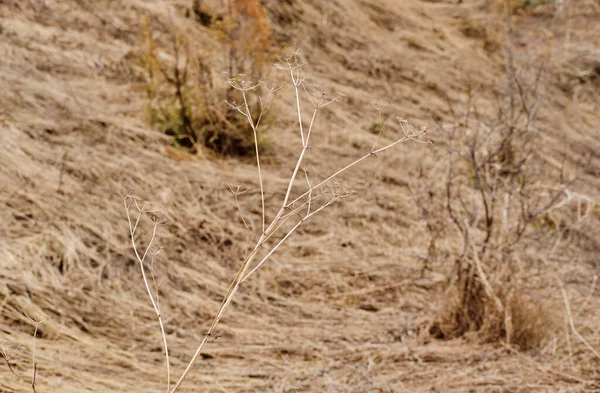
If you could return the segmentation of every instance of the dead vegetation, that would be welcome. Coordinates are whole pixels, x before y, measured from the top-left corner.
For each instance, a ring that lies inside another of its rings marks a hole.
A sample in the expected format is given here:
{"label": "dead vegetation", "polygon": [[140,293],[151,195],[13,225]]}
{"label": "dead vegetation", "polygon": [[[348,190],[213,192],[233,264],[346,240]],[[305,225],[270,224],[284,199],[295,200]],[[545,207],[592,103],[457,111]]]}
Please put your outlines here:
{"label": "dead vegetation", "polygon": [[[0,43],[5,58],[0,64],[1,105],[0,158],[0,338],[16,377],[4,362],[0,368],[0,391],[31,391],[34,370],[37,391],[165,391],[163,338],[131,245],[120,194],[130,192],[163,206],[157,245],[162,247],[153,266],[164,323],[172,375],[185,369],[197,343],[208,340],[180,391],[376,391],[380,392],[599,391],[597,255],[599,168],[598,116],[593,73],[598,11],[594,1],[565,2],[565,13],[557,18],[552,4],[513,14],[518,74],[529,92],[542,58],[546,75],[530,148],[521,149],[523,124],[516,126],[515,144],[478,171],[490,202],[496,186],[495,218],[486,250],[487,220],[471,157],[472,138],[478,136],[474,157],[480,165],[501,146],[511,117],[498,118],[499,108],[506,114],[507,84],[502,31],[465,37],[463,26],[484,26],[489,8],[485,2],[407,2],[400,13],[394,1],[264,2],[274,39],[298,44],[307,58],[311,84],[345,94],[343,105],[329,106],[318,115],[329,126],[314,134],[304,160],[313,185],[375,145],[382,122],[369,104],[374,98],[389,101],[381,116],[395,113],[430,126],[433,146],[398,144],[396,153],[366,158],[361,169],[340,174],[339,183],[359,194],[323,209],[320,219],[303,223],[237,293],[211,337],[205,334],[247,252],[248,227],[259,235],[265,217],[276,217],[293,169],[285,159],[297,151],[299,135],[293,95],[281,94],[277,100],[281,126],[270,134],[274,161],[261,161],[263,190],[254,160],[196,155],[172,146],[172,138],[150,127],[145,117],[148,100],[132,56],[140,46],[141,15],[148,15],[157,45],[165,51],[165,70],[174,77],[173,25],[185,37],[197,37],[193,44],[218,44],[206,29],[215,29],[220,17],[201,2],[197,13],[192,1],[56,2],[3,2]],[[505,191],[513,189],[507,223],[513,228],[533,214],[516,247],[504,253],[520,231],[504,229]],[[453,223],[447,208],[449,153],[453,163],[452,209],[463,230]],[[390,127],[378,143],[390,143],[403,135]],[[521,176],[511,174],[525,154],[529,157]],[[301,175],[294,184],[301,196],[307,180]],[[528,180],[524,196],[517,192],[521,180]],[[162,82],[165,91],[174,92],[173,84]],[[151,234],[140,226],[139,240]],[[229,184],[239,184],[234,199]],[[521,201],[531,214],[522,216]],[[435,320],[439,333],[430,335]],[[539,216],[532,213],[553,205]]]}
{"label": "dead vegetation", "polygon": [[[549,248],[549,244],[540,240],[534,243],[525,239],[531,226],[537,223],[537,231],[555,231],[557,227],[545,228],[543,221],[551,212],[568,202],[569,189],[576,179],[561,179],[563,184],[551,185],[544,184],[542,179],[550,178],[549,174],[535,169],[534,154],[538,149],[539,131],[536,127],[537,115],[544,101],[545,70],[541,64],[531,70],[517,68],[514,51],[509,45],[506,56],[507,87],[497,100],[495,120],[490,120],[479,110],[478,93],[469,91],[465,110],[457,114],[451,107],[456,121],[445,130],[448,135],[448,162],[444,208],[438,209],[445,212],[462,239],[460,251],[451,257],[454,265],[449,287],[446,291],[442,314],[429,330],[438,338],[456,338],[468,332],[480,332],[486,341],[503,341],[527,350],[545,344],[543,339],[550,337],[553,325],[543,308],[529,296],[524,296],[519,285],[523,268],[519,266],[525,246],[533,247],[540,252]],[[429,219],[436,220],[442,219],[434,215]]]}
{"label": "dead vegetation", "polygon": [[[232,193],[242,222],[247,232],[243,262],[234,277],[210,326],[181,376],[171,390],[171,367],[164,318],[160,308],[160,285],[155,273],[155,259],[162,250],[155,243],[158,226],[164,222],[155,216],[161,209],[153,208],[151,202],[143,201],[138,197],[130,195],[123,196],[132,246],[139,264],[145,287],[159,322],[167,372],[167,392],[174,392],[178,390],[201,355],[208,342],[216,333],[216,329],[237,292],[303,224],[331,206],[354,194],[336,183],[337,177],[362,162],[406,141],[427,142],[418,140],[427,132],[425,128],[412,126],[406,120],[398,118],[397,126],[402,132],[398,138],[387,144],[380,145],[384,131],[384,124],[381,118],[381,111],[386,106],[376,103],[371,104],[380,115],[380,127],[371,149],[361,157],[341,167],[323,180],[315,182],[305,165],[305,161],[311,136],[318,132],[317,115],[327,107],[337,102],[341,95],[330,96],[308,85],[304,70],[305,64],[297,51],[288,56],[278,58],[277,68],[289,75],[289,82],[292,87],[296,102],[300,142],[298,157],[290,178],[281,206],[272,219],[267,217],[261,163],[261,149],[258,140],[258,134],[262,119],[265,99],[260,95],[260,90],[265,88],[267,94],[275,94],[283,87],[274,85],[270,89],[263,81],[246,81],[243,75],[228,79],[230,86],[242,95],[242,103],[225,102],[247,122],[253,134],[260,191],[262,225],[251,229],[246,220],[239,199],[248,190],[238,185],[230,185],[229,189]],[[152,223],[149,239],[144,247],[140,247],[137,232],[144,220],[148,220]],[[304,177],[306,184],[304,193],[293,199],[294,185],[298,177]],[[254,115],[248,99],[249,94],[257,94],[262,111]],[[313,110],[309,121],[305,126],[301,103],[308,101]],[[252,247],[250,242],[254,236],[258,238]],[[362,308],[373,312],[372,308]]]}
{"label": "dead vegetation", "polygon": [[[228,1],[226,6],[219,7],[213,2],[193,2],[191,10],[185,14],[191,18],[192,11],[199,26],[187,30],[174,26],[167,26],[166,41],[161,47],[157,42],[151,20],[148,16],[143,16],[140,43],[136,56],[145,80],[144,87],[148,101],[148,115],[150,122],[166,134],[174,137],[176,144],[195,153],[204,147],[221,155],[245,157],[254,153],[254,139],[252,130],[244,119],[240,119],[236,110],[223,105],[223,101],[230,102],[237,98],[236,91],[227,84],[223,74],[232,77],[239,75],[260,82],[267,76],[274,60],[274,45],[264,12],[257,0]],[[249,94],[246,98],[253,115],[260,113],[263,125],[258,140],[260,151],[267,153],[269,145],[266,134],[268,124],[274,122],[274,113],[264,111],[263,104],[257,96]],[[203,35],[197,30],[201,30],[208,39],[198,40]]]}

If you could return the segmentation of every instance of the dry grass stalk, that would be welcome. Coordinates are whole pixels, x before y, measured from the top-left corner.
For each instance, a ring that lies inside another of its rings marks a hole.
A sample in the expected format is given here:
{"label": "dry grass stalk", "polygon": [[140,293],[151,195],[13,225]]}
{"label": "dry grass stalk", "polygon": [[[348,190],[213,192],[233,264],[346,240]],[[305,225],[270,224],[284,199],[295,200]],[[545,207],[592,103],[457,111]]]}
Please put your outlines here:
{"label": "dry grass stalk", "polygon": [[[600,360],[600,354],[581,334],[576,327],[575,324],[568,295],[564,284],[559,275],[551,269],[548,261],[544,259],[542,260],[544,265],[550,269],[555,277],[558,287],[559,287],[564,304],[565,310],[565,317],[568,322],[568,326],[573,334],[596,358]],[[569,335],[567,330],[566,335],[572,359],[572,352]],[[592,292],[595,287],[595,284],[597,280],[597,276],[595,276],[592,285]],[[583,305],[587,304],[587,300],[585,300]]]}
{"label": "dry grass stalk", "polygon": [[38,331],[41,325],[48,320],[47,315],[40,319],[33,318],[26,314],[25,317],[35,326],[32,338],[31,363],[32,363],[31,370],[31,377],[29,378],[19,374],[13,367],[11,363],[11,358],[5,346],[5,341],[0,338],[0,355],[4,360],[10,372],[17,378],[27,382],[30,386],[33,392],[33,393],[37,393],[36,387],[36,383],[38,363],[36,360],[36,348]]}
{"label": "dry grass stalk", "polygon": [[[303,72],[304,63],[300,60],[299,53],[296,52],[287,57],[279,58],[278,68],[288,72],[294,90],[301,149],[289,181],[282,204],[268,226],[265,205],[265,195],[258,143],[258,132],[264,108],[262,98],[259,98],[261,112],[255,120],[252,115],[247,94],[265,86],[270,95],[282,87],[279,86],[268,88],[264,82],[252,82],[244,80],[242,76],[228,78],[229,85],[241,94],[243,103],[227,102],[229,106],[239,112],[247,121],[254,135],[256,159],[260,189],[262,224],[262,230],[257,241],[245,258],[227,291],[213,321],[179,379],[170,390],[170,372],[167,341],[158,299],[158,288],[152,293],[149,280],[145,273],[144,262],[147,255],[151,254],[157,227],[161,222],[151,218],[153,224],[152,233],[145,251],[141,256],[137,249],[135,235],[141,216],[155,212],[146,201],[140,206],[139,198],[128,195],[123,198],[130,228],[131,241],[139,264],[147,291],[159,320],[166,357],[169,391],[173,393],[178,390],[205,347],[241,285],[245,283],[302,224],[336,202],[351,195],[348,191],[337,186],[328,186],[329,182],[344,172],[365,160],[408,140],[420,141],[416,138],[425,134],[425,128],[416,128],[408,124],[406,120],[398,118],[398,124],[403,133],[401,137],[381,147],[376,146],[383,131],[383,125],[379,131],[376,142],[368,153],[343,167],[316,184],[311,183],[307,170],[303,165],[307,153],[319,110],[338,101],[340,94],[330,98],[324,93],[315,91],[309,92]],[[301,93],[305,93],[313,109],[308,129],[304,129],[301,105]],[[309,189],[291,201],[295,181],[302,168]],[[293,217],[300,217],[280,238],[274,245],[268,246],[268,242],[286,223],[291,221]],[[240,192],[240,187],[229,187],[235,199],[245,227],[249,232],[249,226],[244,218],[237,197]],[[134,224],[128,210],[131,203],[135,205],[138,215]],[[253,262],[263,247],[265,254],[257,263]],[[381,116],[381,108],[374,104],[376,108]]]}
{"label": "dry grass stalk", "polygon": [[[156,209],[150,207],[148,203],[143,201],[140,206],[140,199],[131,195],[125,195],[123,199],[128,222],[131,242],[134,253],[139,264],[146,290],[154,310],[157,316],[160,328],[166,360],[167,376],[167,392],[170,391],[171,372],[170,367],[169,353],[163,318],[160,307],[159,285],[156,281],[153,270],[154,261],[154,257],[160,253],[160,248],[153,247],[156,237],[156,232],[158,227],[163,221],[148,215],[161,211],[161,208]],[[153,224],[151,237],[142,255],[138,250],[136,240],[136,233],[142,217],[148,217]],[[132,205],[134,205],[138,215],[133,222],[130,209]],[[149,280],[146,271],[147,258],[149,255],[152,263],[148,266],[151,279]],[[154,292],[152,291],[150,280],[154,288]]]}

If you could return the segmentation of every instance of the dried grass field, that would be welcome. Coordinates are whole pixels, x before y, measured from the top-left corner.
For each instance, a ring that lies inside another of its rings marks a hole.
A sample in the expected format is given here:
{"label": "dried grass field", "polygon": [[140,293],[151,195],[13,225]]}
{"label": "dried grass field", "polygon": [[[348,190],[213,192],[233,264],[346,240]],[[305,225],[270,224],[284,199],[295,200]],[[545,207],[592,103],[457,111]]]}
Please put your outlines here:
{"label": "dried grass field", "polygon": [[[538,1],[432,0],[264,0],[257,12],[253,1],[129,0],[0,0],[0,392],[171,392],[201,342],[205,343],[178,392],[600,392],[600,78],[600,1],[591,0]],[[257,129],[261,168],[258,172],[252,136],[258,119],[250,112],[248,126],[241,94],[252,93],[242,76],[227,80],[222,74],[235,49],[261,77],[281,87],[268,97],[269,114]],[[264,16],[269,34],[270,58],[256,47],[264,43],[244,29],[237,36],[221,14],[224,4],[251,4],[241,9],[255,19]],[[203,111],[186,113],[176,103],[161,123],[149,121],[156,107],[189,66],[183,93],[203,103]],[[222,136],[214,124],[246,130],[250,143]],[[186,116],[203,116],[203,133],[187,147],[192,132]],[[142,263],[132,248],[131,229],[141,255],[151,238],[154,246]],[[187,140],[171,136],[171,119],[181,120]],[[147,82],[153,66],[160,68],[161,85]],[[297,50],[276,67],[255,68]],[[161,209],[137,216],[144,200]],[[168,389],[164,341],[168,341],[170,381]],[[329,176],[357,160],[361,160],[330,180]],[[246,52],[230,43],[234,39],[251,49]],[[229,106],[214,92],[227,91]]]}

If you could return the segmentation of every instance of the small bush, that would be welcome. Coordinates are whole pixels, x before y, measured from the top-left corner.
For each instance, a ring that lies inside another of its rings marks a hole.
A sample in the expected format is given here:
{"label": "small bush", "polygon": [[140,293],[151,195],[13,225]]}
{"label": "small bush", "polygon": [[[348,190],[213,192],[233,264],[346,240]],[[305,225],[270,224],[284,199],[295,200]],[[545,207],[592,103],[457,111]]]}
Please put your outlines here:
{"label": "small bush", "polygon": [[[226,114],[224,119],[221,123],[215,122],[208,122],[200,126],[201,131],[200,135],[202,144],[213,151],[226,156],[251,156],[255,154],[255,148],[252,130],[248,125],[247,122],[236,113]],[[262,133],[258,133],[258,140],[259,148],[262,153],[268,153],[270,150],[270,140]]]}
{"label": "small bush", "polygon": [[456,281],[447,289],[438,314],[429,327],[428,333],[438,339],[451,339],[461,337],[471,333],[476,333],[478,339],[484,342],[505,342],[522,350],[538,348],[549,338],[555,326],[553,319],[539,303],[519,289],[509,289],[501,285],[497,286],[499,292],[497,296],[504,308],[499,309],[495,301],[486,292],[480,280],[473,277],[465,277],[460,280]]}
{"label": "small bush", "polygon": [[[144,72],[150,122],[164,133],[171,135],[179,146],[195,151],[200,145],[222,155],[242,156],[253,155],[255,151],[254,133],[248,123],[240,119],[238,111],[225,105],[224,101],[233,106],[241,100],[240,92],[232,89],[224,77],[215,78],[215,69],[229,69],[230,75],[247,72],[257,77],[266,73],[267,63],[272,59],[270,47],[270,34],[264,14],[258,2],[232,1],[227,11],[221,11],[215,18],[200,1],[194,1],[191,8],[198,22],[207,27],[214,26],[211,32],[221,45],[222,52],[228,54],[224,64],[214,64],[214,59],[221,57],[207,51],[195,49],[192,40],[186,35],[171,33],[170,47],[167,52],[161,52],[154,38],[150,21],[144,17],[143,30],[143,40],[138,57]],[[264,108],[257,95],[247,95],[249,110],[258,118],[261,114],[262,132],[257,135],[260,153],[268,153],[269,147],[268,137],[264,134],[273,118],[271,114],[264,113]]]}
{"label": "small bush", "polygon": [[[540,345],[552,330],[551,318],[534,300],[534,295],[520,285],[523,272],[532,264],[530,249],[538,250],[539,254],[552,247],[538,233],[550,234],[559,228],[552,218],[553,211],[558,207],[572,181],[553,186],[541,193],[539,185],[551,179],[543,166],[534,164],[540,141],[536,120],[543,102],[546,79],[546,70],[542,59],[537,66],[517,63],[509,45],[506,65],[506,90],[496,93],[494,112],[479,109],[488,105],[468,87],[466,106],[461,114],[451,107],[450,111],[455,117],[454,122],[445,128],[448,132],[448,165],[442,193],[446,197],[435,207],[427,207],[428,226],[433,243],[440,234],[436,228],[447,228],[450,224],[460,239],[449,255],[455,265],[441,300],[442,312],[435,316],[428,330],[432,336],[443,339],[450,339],[473,333],[485,341],[505,342],[523,349],[530,349]],[[436,253],[430,252],[432,260]]]}

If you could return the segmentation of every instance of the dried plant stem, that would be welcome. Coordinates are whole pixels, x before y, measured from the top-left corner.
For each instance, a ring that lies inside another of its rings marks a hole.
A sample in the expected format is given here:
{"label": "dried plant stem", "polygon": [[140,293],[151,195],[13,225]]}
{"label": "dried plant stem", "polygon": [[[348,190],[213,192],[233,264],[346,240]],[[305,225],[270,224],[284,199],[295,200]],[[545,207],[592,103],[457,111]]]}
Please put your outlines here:
{"label": "dried plant stem", "polygon": [[[149,252],[151,252],[156,236],[156,231],[160,221],[153,220],[153,228],[151,237],[145,250],[141,257],[137,247],[135,239],[135,234],[142,215],[155,211],[147,209],[148,205],[146,202],[141,208],[135,197],[128,195],[124,199],[124,203],[130,230],[130,238],[134,252],[138,261],[146,290],[154,310],[157,316],[160,327],[166,361],[167,375],[167,392],[170,392],[170,384],[171,378],[170,361],[167,341],[163,318],[161,313],[159,299],[159,291],[152,273],[152,278],[155,284],[156,298],[153,295],[147,275],[145,271],[144,262]],[[138,211],[138,214],[134,225],[132,222],[130,211],[130,206],[131,202],[135,205]]]}
{"label": "dried plant stem", "polygon": [[283,206],[287,208],[291,206],[302,199],[310,194],[314,190],[326,184],[339,175],[363,161],[368,158],[374,156],[378,153],[382,152],[398,144],[410,139],[414,139],[418,134],[409,136],[405,136],[381,148],[372,151],[368,153],[335,172],[324,180],[315,185],[310,189],[290,202]]}
{"label": "dried plant stem", "polygon": [[309,190],[309,194],[307,199],[308,203],[307,211],[307,215],[311,213],[312,192],[312,186],[306,170],[304,170],[305,176],[305,178],[307,182]]}
{"label": "dried plant stem", "polygon": [[3,350],[2,356],[5,361],[10,372],[18,378],[28,382],[30,382],[31,381],[27,378],[21,375],[17,374],[10,363],[10,359],[3,346],[2,352]]}
{"label": "dried plant stem", "polygon": [[25,314],[28,319],[33,323],[34,323],[35,327],[32,340],[33,340],[32,349],[32,371],[31,386],[33,393],[36,393],[36,382],[37,372],[36,351],[37,335],[39,328],[48,318],[47,316],[40,320],[34,319]]}
{"label": "dried plant stem", "polygon": [[40,327],[49,317],[44,317],[43,319],[39,320],[32,318],[25,313],[25,315],[35,326],[32,338],[32,374],[30,378],[20,375],[15,371],[10,363],[10,359],[5,347],[4,346],[4,342],[0,339],[0,356],[4,359],[7,366],[10,372],[18,378],[29,383],[32,389],[33,393],[37,393],[36,386],[37,369],[36,354],[36,349],[37,335]]}
{"label": "dried plant stem", "polygon": [[39,322],[35,324],[35,327],[33,335],[32,354],[32,375],[31,384],[33,392],[35,393],[36,391],[35,385],[37,372],[36,351],[37,334],[39,327]]}
{"label": "dried plant stem", "polygon": [[579,332],[575,326],[571,311],[570,304],[566,290],[564,284],[557,274],[557,281],[562,295],[569,324],[572,332],[579,340],[587,348],[600,360],[600,353],[593,347],[589,343]]}
{"label": "dried plant stem", "polygon": [[[302,120],[300,101],[299,90],[298,88],[302,82],[300,74],[300,69],[302,68],[296,67],[290,67],[290,76],[294,85],[296,102],[298,121],[302,144],[303,146],[307,146],[308,142],[308,137],[305,142]],[[298,69],[297,75],[293,74]]]}
{"label": "dried plant stem", "polygon": [[241,187],[239,186],[229,186],[229,188],[232,193],[233,194],[237,209],[240,215],[243,224],[246,230],[246,237],[244,249],[245,251],[244,260],[247,256],[248,252],[248,247],[250,240],[250,232],[251,234],[250,228],[244,216],[239,200],[240,191]]}
{"label": "dried plant stem", "polygon": [[[496,294],[488,280],[486,275],[484,271],[476,249],[474,245],[472,245],[472,251],[473,261],[475,265],[480,280],[484,287],[487,296],[493,300],[497,308],[500,313],[504,313],[504,306],[501,301]],[[471,233],[469,224],[467,219],[464,224],[467,231],[467,236],[471,239]]]}
{"label": "dried plant stem", "polygon": [[247,269],[257,252],[260,242],[265,237],[264,233],[252,252],[247,258],[238,271],[234,279],[231,283],[226,294],[210,327],[190,360],[181,376],[174,386],[171,392],[172,393],[176,392],[186,378],[189,372],[197,360],[208,340],[212,335],[216,327],[220,321],[223,314],[231,302],[241,283],[240,279]]}
{"label": "dried plant stem", "polygon": [[[309,131],[305,139],[303,133],[302,140],[302,149],[296,164],[289,182],[287,190],[283,202],[283,204],[280,210],[281,214],[287,206],[287,202],[291,194],[292,188],[298,172],[301,167],[305,154],[308,149],[308,145],[310,136],[310,131],[312,130],[312,126],[316,116],[317,109],[315,109],[310,126],[309,127]],[[299,127],[302,128],[302,123],[300,119]],[[296,94],[298,94],[298,91],[296,87]],[[298,111],[300,111],[300,107],[298,105]]]}
{"label": "dried plant stem", "polygon": [[[337,188],[330,188],[325,192],[318,191],[331,180],[345,171],[371,157],[409,139],[413,139],[422,134],[411,127],[407,132],[408,125],[404,120],[400,120],[400,126],[404,133],[404,136],[380,148],[375,148],[379,138],[369,153],[345,166],[316,185],[312,184],[303,165],[318,112],[322,108],[336,101],[339,95],[331,99],[325,99],[325,94],[315,92],[312,97],[307,91],[300,64],[295,55],[290,58],[282,59],[282,68],[289,72],[294,87],[298,124],[302,146],[289,180],[283,200],[279,209],[268,225],[266,223],[266,213],[262,170],[260,162],[260,152],[258,148],[258,127],[263,114],[263,100],[259,97],[261,112],[256,122],[252,117],[248,96],[249,92],[265,84],[245,81],[241,77],[235,78],[228,77],[229,85],[242,93],[243,104],[237,105],[232,102],[225,102],[245,117],[252,130],[254,137],[257,168],[260,187],[262,219],[262,230],[257,241],[250,251],[246,247],[246,254],[242,263],[227,290],[210,326],[184,370],[182,374],[169,392],[175,393],[180,387],[199,357],[240,287],[245,282],[259,269],[302,224],[340,199],[351,194]],[[153,306],[159,318],[168,364],[168,352],[159,305],[152,294],[144,268],[144,261],[155,239],[157,223],[155,222],[151,238],[144,254],[140,256],[135,244],[135,232],[142,214],[147,212],[145,205],[140,208],[136,198],[130,197],[140,213],[134,224],[129,214],[127,197],[125,203],[133,248],[141,268],[143,278]],[[306,208],[306,211],[293,226],[284,233],[275,244],[268,246],[261,260],[253,266],[254,260],[267,242],[293,217]],[[300,93],[300,87],[306,93],[314,109],[307,129],[303,126]],[[295,181],[301,168],[303,168],[308,186],[308,191],[290,202]],[[237,207],[247,232],[249,228],[238,199],[240,188],[229,187],[235,198]],[[314,202],[325,194],[332,193],[331,197],[317,207]],[[170,367],[168,373],[170,382]]]}
{"label": "dried plant stem", "polygon": [[244,282],[263,265],[266,261],[285,241],[301,224],[333,203],[338,198],[334,197],[316,210],[306,215],[293,227],[286,234],[275,246],[273,246],[267,255],[247,274],[241,279],[242,284]]}
{"label": "dried plant stem", "polygon": [[417,135],[409,135],[404,137],[381,148],[369,153],[338,171],[317,185],[312,187],[303,196],[296,198],[293,202],[288,203],[292,188],[293,180],[299,169],[307,147],[309,134],[305,140],[305,146],[300,154],[284,199],[284,204],[276,215],[271,223],[260,237],[252,251],[245,260],[232,281],[226,294],[215,316],[211,325],[185,369],[182,375],[170,392],[173,393],[177,391],[202,352],[202,351],[232,300],[240,285],[248,279],[272,254],[301,224],[330,205],[338,199],[338,197],[333,198],[317,209],[305,216],[290,230],[283,237],[257,265],[247,275],[246,272],[263,244],[265,243],[280,226],[278,226],[286,209],[303,197],[308,195],[343,172],[375,154],[386,150],[399,143],[413,138]]}
{"label": "dried plant stem", "polygon": [[252,117],[249,107],[246,92],[246,90],[242,90],[242,93],[246,110],[246,117],[250,126],[251,126],[253,132],[258,173],[260,189],[261,197],[262,219],[262,231],[264,234],[265,228],[266,216],[265,211],[265,207],[264,188],[260,160],[259,146],[257,133],[257,129],[258,123],[262,117],[262,109],[258,121],[255,123]]}

